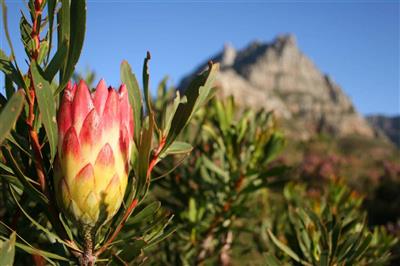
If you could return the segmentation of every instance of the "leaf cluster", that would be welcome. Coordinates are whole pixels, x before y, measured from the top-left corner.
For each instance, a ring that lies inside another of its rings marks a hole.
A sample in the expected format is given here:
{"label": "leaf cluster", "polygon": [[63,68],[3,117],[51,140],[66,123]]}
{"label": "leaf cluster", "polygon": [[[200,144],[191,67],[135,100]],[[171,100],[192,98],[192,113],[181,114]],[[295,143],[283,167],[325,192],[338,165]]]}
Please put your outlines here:
{"label": "leaf cluster", "polygon": [[[240,109],[235,103],[232,97],[224,100],[214,99],[206,106],[197,112],[192,124],[183,132],[182,137],[194,145],[193,155],[183,163],[175,171],[156,182],[157,197],[161,200],[164,205],[177,215],[173,222],[178,228],[177,233],[172,236],[172,241],[164,243],[165,253],[162,258],[165,262],[190,265],[206,262],[218,261],[224,247],[230,244],[229,235],[233,235],[234,243],[239,242],[236,237],[242,232],[247,230],[247,226],[237,221],[252,218],[247,208],[249,199],[257,192],[266,187],[271,187],[285,181],[281,176],[288,168],[278,163],[271,164],[282,149],[285,142],[283,136],[277,129],[272,113],[264,111],[256,112],[249,109]],[[176,165],[180,158],[173,160],[165,160],[158,168],[163,169]],[[168,90],[164,90],[159,96],[157,106],[162,108],[164,99],[168,97]]]}
{"label": "leaf cluster", "polygon": [[362,198],[350,190],[343,182],[333,181],[323,191],[308,193],[304,185],[291,183],[285,187],[284,194],[287,206],[284,216],[289,224],[282,229],[276,224],[266,229],[270,240],[278,249],[267,252],[265,257],[268,265],[283,265],[278,261],[284,259],[298,265],[387,265],[391,258],[391,250],[398,240],[387,233],[384,228],[375,227],[372,231],[367,227],[366,214],[361,211]]}
{"label": "leaf cluster", "polygon": [[[82,50],[86,27],[86,0],[29,0],[28,5],[28,17],[21,10],[20,31],[26,54],[26,62],[30,68],[23,74],[18,65],[7,27],[7,7],[2,0],[3,19],[7,38],[11,52],[10,57],[0,50],[0,69],[5,75],[5,95],[0,94],[0,198],[0,238],[5,241],[10,234],[17,251],[30,253],[32,258],[26,256],[16,257],[16,263],[30,264],[32,259],[56,265],[66,262],[82,262],[87,244],[87,239],[73,222],[67,219],[56,204],[53,179],[53,162],[57,153],[58,135],[56,116],[63,90],[71,78],[80,78],[74,71]],[[92,252],[98,263],[117,265],[131,263],[142,263],[146,257],[145,251],[170,235],[176,229],[167,227],[173,217],[171,213],[160,208],[160,202],[146,199],[152,179],[153,168],[162,160],[173,154],[188,154],[191,150],[191,144],[176,141],[178,136],[189,122],[195,112],[210,98],[218,65],[210,63],[209,69],[195,77],[182,96],[178,93],[173,101],[164,106],[169,111],[161,115],[166,119],[157,122],[150,93],[149,69],[150,53],[146,55],[143,66],[143,86],[140,86],[128,63],[124,61],[121,65],[121,81],[126,84],[134,119],[134,143],[131,154],[129,181],[122,207],[108,224],[98,223],[93,234]],[[11,260],[13,256],[0,252],[0,259],[3,254]],[[89,82],[93,80],[94,75],[88,75]]]}

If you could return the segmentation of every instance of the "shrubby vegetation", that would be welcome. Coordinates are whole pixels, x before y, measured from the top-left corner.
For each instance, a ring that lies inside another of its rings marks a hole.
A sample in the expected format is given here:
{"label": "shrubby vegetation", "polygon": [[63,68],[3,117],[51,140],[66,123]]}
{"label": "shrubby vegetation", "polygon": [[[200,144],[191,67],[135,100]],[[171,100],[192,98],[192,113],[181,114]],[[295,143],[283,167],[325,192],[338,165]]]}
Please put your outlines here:
{"label": "shrubby vegetation", "polygon": [[[208,69],[194,79],[183,93],[176,91],[165,78],[159,85],[155,99],[151,97],[149,86],[149,53],[144,60],[142,90],[127,61],[121,64],[121,81],[126,84],[134,122],[133,146],[129,166],[129,180],[121,208],[111,220],[95,228],[93,235],[86,235],[83,227],[65,214],[55,200],[53,173],[55,157],[57,153],[57,126],[55,119],[65,85],[72,78],[78,81],[84,77],[92,90],[95,75],[89,71],[85,74],[73,73],[80,54],[84,38],[86,10],[84,1],[31,0],[29,4],[30,18],[21,18],[21,36],[25,47],[29,71],[23,74],[18,67],[13,49],[9,57],[1,50],[0,70],[5,74],[5,95],[0,95],[0,265],[75,265],[141,265],[395,265],[399,263],[399,198],[400,170],[393,160],[399,153],[374,142],[353,137],[337,141],[328,136],[321,136],[308,142],[299,143],[285,138],[271,112],[246,109],[236,105],[233,98],[219,99],[214,97],[213,81],[219,66],[210,62]],[[58,45],[51,44],[56,33]],[[51,46],[57,46],[56,51],[50,52]],[[6,9],[2,1],[5,21]],[[53,24],[58,30],[53,32]]]}

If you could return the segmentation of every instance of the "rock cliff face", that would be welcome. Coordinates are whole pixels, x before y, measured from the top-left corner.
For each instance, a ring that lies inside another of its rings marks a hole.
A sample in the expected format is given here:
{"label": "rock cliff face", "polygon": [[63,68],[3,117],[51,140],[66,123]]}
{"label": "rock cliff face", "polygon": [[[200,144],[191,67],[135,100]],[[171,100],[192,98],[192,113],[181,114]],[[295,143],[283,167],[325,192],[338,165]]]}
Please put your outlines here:
{"label": "rock cliff face", "polygon": [[[350,100],[332,79],[319,71],[310,59],[299,50],[294,36],[290,35],[278,36],[272,43],[254,42],[242,50],[236,51],[231,45],[226,45],[221,53],[217,54],[212,60],[221,64],[221,70],[217,79],[220,88],[219,94],[223,96],[233,95],[239,104],[257,109],[263,108],[267,110],[273,110],[286,129],[288,134],[301,139],[307,139],[318,133],[326,133],[336,136],[344,136],[354,134],[370,137],[374,136],[374,131],[362,116],[358,114]],[[191,76],[190,75],[182,80],[179,88],[184,88]],[[202,64],[196,73],[205,68],[206,64]]]}
{"label": "rock cliff face", "polygon": [[379,115],[374,115],[372,116],[368,116],[367,119],[374,128],[379,132],[377,133],[381,132],[384,134],[394,143],[400,148],[400,116],[396,116],[390,117]]}

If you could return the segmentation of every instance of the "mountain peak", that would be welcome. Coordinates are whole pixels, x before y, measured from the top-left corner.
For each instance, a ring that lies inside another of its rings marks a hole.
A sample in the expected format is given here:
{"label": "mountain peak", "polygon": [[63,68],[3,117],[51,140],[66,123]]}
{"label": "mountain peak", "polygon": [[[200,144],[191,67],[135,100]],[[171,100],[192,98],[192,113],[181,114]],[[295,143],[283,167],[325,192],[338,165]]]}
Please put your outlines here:
{"label": "mountain peak", "polygon": [[[221,63],[221,70],[217,77],[220,87],[219,94],[224,96],[233,95],[240,105],[249,106],[255,109],[261,109],[272,110],[281,120],[289,134],[294,134],[296,138],[306,139],[318,133],[326,133],[337,136],[356,134],[371,137],[375,135],[371,127],[361,115],[357,113],[351,101],[333,79],[322,73],[308,57],[300,51],[297,45],[296,37],[291,34],[278,35],[272,42],[254,41],[243,49],[237,50],[227,43],[222,51],[211,60]],[[181,85],[185,86],[190,76],[182,81]],[[199,70],[205,69],[204,63]]]}
{"label": "mountain peak", "polygon": [[273,42],[274,45],[278,47],[288,47],[286,46],[293,47],[293,46],[297,47],[297,43],[295,35],[291,34],[281,34],[283,35],[278,35],[274,41]]}
{"label": "mountain peak", "polygon": [[225,43],[220,63],[221,63],[221,67],[228,67],[232,66],[235,61],[236,57],[236,50],[232,45],[231,43]]}

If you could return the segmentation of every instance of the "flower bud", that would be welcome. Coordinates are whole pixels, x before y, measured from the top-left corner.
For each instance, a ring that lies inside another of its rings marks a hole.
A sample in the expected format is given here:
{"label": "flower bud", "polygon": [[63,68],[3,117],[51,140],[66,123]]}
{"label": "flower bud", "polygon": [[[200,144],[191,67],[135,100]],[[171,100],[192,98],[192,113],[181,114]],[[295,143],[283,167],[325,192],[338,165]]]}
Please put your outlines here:
{"label": "flower bud", "polygon": [[121,85],[118,92],[111,87],[107,89],[105,82],[101,80],[97,86],[95,92],[91,94],[85,82],[81,81],[78,86],[70,83],[66,86],[58,113],[58,149],[55,164],[54,186],[58,205],[65,215],[81,225],[92,226],[109,221],[118,210],[123,200],[128,178],[130,153],[133,139],[133,114],[128,98],[128,93],[125,85]]}

